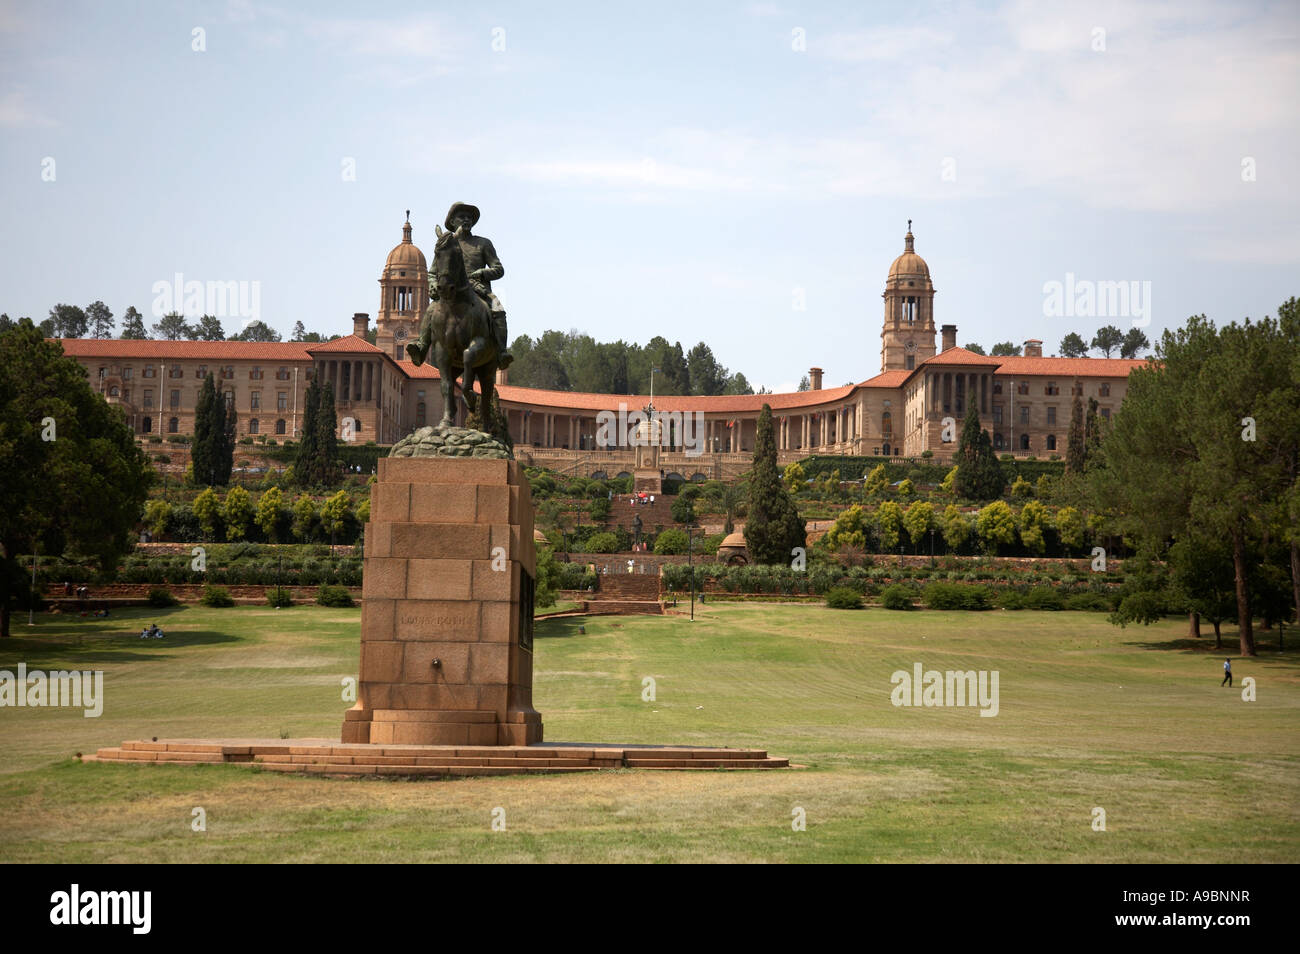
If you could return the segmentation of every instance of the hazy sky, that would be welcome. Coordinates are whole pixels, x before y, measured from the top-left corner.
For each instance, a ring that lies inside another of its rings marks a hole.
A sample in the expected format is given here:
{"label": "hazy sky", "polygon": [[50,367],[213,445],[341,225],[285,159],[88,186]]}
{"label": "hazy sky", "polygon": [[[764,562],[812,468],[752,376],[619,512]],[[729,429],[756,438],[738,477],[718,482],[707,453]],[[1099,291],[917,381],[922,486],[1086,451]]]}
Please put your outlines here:
{"label": "hazy sky", "polygon": [[495,288],[509,310],[511,335],[574,327],[601,339],[707,341],[723,364],[772,389],[790,390],[810,365],[825,367],[827,386],[866,379],[879,369],[883,281],[910,219],[936,285],[936,320],[957,324],[959,343],[1042,338],[1052,354],[1065,332],[1130,325],[1134,317],[1048,315],[1046,282],[1150,282],[1150,338],[1200,312],[1220,322],[1269,314],[1300,289],[1299,3],[761,3],[382,3],[15,3],[0,0],[0,311],[41,319],[55,303],[105,300],[118,317],[133,304],[153,323],[154,283],[173,280],[259,282],[261,318],[287,336],[295,321],[325,333],[348,333],[353,311],[378,311],[378,275],[409,207],[417,244],[431,252],[434,226],[457,198],[477,204],[507,271]]}

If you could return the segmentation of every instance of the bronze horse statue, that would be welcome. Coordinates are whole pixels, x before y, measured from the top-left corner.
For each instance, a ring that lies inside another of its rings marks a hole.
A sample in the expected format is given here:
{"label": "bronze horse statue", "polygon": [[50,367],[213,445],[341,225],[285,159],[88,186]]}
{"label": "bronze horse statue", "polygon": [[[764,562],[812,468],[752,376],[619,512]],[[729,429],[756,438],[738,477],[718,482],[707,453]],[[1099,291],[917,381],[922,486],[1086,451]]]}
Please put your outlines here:
{"label": "bronze horse statue", "polygon": [[[469,415],[476,415],[479,395],[483,402],[483,412],[477,426],[487,432],[493,431],[492,413],[494,384],[498,367],[498,348],[493,334],[489,306],[473,289],[469,282],[460,245],[454,233],[435,226],[437,237],[431,268],[437,295],[425,310],[417,340],[407,345],[407,351],[416,366],[421,366],[429,356],[438,370],[444,409],[441,426],[453,425],[453,402],[457,377],[463,373],[460,389]],[[479,383],[480,395],[474,393],[474,380]]]}

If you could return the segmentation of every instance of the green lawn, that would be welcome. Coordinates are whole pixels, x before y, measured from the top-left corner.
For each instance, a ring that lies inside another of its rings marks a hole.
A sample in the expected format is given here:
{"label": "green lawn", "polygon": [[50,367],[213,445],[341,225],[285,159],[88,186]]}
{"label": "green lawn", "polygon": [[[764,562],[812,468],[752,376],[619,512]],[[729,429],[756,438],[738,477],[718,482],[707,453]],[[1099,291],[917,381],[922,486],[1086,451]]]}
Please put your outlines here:
{"label": "green lawn", "polygon": [[[337,736],[342,718],[341,680],[357,672],[359,611],[316,607],[141,610],[103,621],[40,616],[34,629],[15,619],[14,638],[0,644],[0,669],[103,669],[106,707],[98,720],[69,709],[0,708],[0,861],[156,862],[281,861],[879,861],[1300,862],[1300,644],[1279,656],[1274,632],[1259,634],[1269,645],[1258,659],[1233,661],[1239,689],[1220,688],[1222,659],[1209,640],[1185,640],[1186,621],[1119,630],[1094,613],[832,611],[818,606],[708,604],[692,623],[681,617],[557,619],[538,624],[536,694],[548,740],[754,746],[807,767],[795,770],[747,773],[614,771],[580,775],[420,781],[290,777],[233,766],[182,767],[78,763],[72,756],[135,737]],[[889,675],[919,662],[927,669],[999,670],[1000,713],[983,719],[974,708],[895,708]],[[140,626],[155,619],[169,632],[166,640],[138,640]],[[1256,678],[1258,701],[1242,701],[1240,680]],[[656,702],[641,701],[645,676],[657,680]],[[206,810],[207,832],[190,830],[195,807]],[[1106,832],[1092,831],[1093,807],[1106,809]],[[506,832],[491,831],[492,812],[505,809]],[[806,813],[807,831],[790,828],[795,808]]]}

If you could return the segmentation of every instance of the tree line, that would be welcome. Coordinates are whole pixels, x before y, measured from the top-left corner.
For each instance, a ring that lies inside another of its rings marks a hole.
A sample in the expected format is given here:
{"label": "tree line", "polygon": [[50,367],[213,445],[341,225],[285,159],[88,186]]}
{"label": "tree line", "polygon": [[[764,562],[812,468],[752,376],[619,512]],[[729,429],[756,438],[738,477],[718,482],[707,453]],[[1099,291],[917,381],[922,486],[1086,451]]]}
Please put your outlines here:
{"label": "tree line", "polygon": [[[215,316],[206,314],[191,322],[178,312],[171,312],[164,315],[147,330],[144,317],[134,306],[129,306],[123,316],[119,340],[168,340],[278,342],[283,340],[279,332],[259,320],[248,321],[240,330],[227,335],[221,320]],[[103,301],[98,300],[85,307],[60,303],[50,309],[48,317],[35,325],[44,338],[78,338],[111,339],[117,326],[113,312]],[[295,322],[290,341],[315,343],[333,340],[341,336],[306,331],[303,321]],[[17,323],[7,314],[0,314],[0,332],[12,327]],[[373,345],[376,331],[371,328],[367,338]]]}
{"label": "tree line", "polygon": [[654,393],[669,395],[755,394],[743,373],[730,371],[718,362],[710,347],[701,341],[686,352],[679,341],[672,343],[657,335],[644,346],[624,341],[600,342],[585,333],[550,330],[535,338],[519,335],[510,346],[515,359],[508,372],[511,385],[546,389],[609,394],[649,394],[653,369]]}
{"label": "tree line", "polygon": [[[1135,359],[1144,351],[1152,346],[1141,328],[1131,328],[1126,332],[1110,324],[1098,329],[1089,341],[1076,332],[1069,332],[1059,344],[1060,357],[1079,358],[1089,357],[1090,350],[1098,351],[1103,357],[1110,358],[1115,351],[1122,359]],[[979,343],[967,343],[962,347],[977,354],[995,356],[1022,356],[1022,345],[1007,341],[994,344],[988,352]]]}

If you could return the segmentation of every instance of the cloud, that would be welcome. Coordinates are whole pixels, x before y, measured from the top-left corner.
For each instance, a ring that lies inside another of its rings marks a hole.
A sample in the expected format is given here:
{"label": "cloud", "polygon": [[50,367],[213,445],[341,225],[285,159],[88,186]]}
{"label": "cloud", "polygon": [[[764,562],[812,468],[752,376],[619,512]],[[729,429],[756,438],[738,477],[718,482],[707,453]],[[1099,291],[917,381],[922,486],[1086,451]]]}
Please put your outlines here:
{"label": "cloud", "polygon": [[56,121],[35,111],[28,103],[25,91],[13,90],[0,97],[0,126],[25,127],[49,127],[59,125]]}

